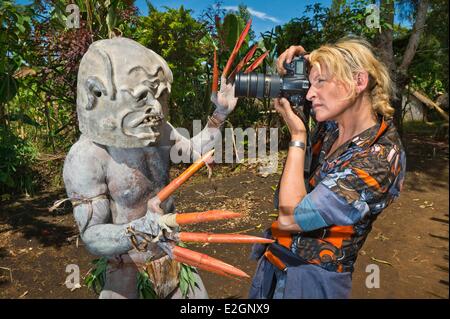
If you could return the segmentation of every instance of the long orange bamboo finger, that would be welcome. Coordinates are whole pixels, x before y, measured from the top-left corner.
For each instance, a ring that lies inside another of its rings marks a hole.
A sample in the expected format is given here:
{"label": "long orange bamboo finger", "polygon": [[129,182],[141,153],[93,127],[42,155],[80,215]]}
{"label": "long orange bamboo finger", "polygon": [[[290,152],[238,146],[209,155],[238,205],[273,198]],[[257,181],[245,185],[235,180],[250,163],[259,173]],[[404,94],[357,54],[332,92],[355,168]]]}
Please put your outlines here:
{"label": "long orange bamboo finger", "polygon": [[[236,279],[236,278],[222,271],[203,265],[201,269],[218,274],[229,278]],[[175,260],[181,263],[182,263],[196,267],[197,266],[192,265],[192,261],[179,256],[177,256],[173,258]],[[200,268],[199,266],[198,268]]]}
{"label": "long orange bamboo finger", "polygon": [[[235,278],[234,276],[248,278],[250,277],[244,272],[228,264],[224,263],[219,260],[200,253],[196,252],[186,249],[191,256],[193,252],[195,256],[197,254],[208,257],[208,260],[204,258],[199,262],[197,257],[194,258],[173,254],[173,259],[180,262],[208,271],[216,273],[223,276]],[[213,264],[209,263],[213,261],[218,263]]]}
{"label": "long orange bamboo finger", "polygon": [[224,272],[230,275],[234,275],[240,277],[245,277],[250,278],[250,276],[241,270],[233,266],[222,261],[201,253],[190,250],[179,246],[175,246],[172,251],[173,255],[173,259],[175,260],[179,257],[183,258],[186,261],[191,261],[190,265],[206,270],[205,267],[223,272]]}
{"label": "long orange bamboo finger", "polygon": [[218,90],[219,72],[218,68],[217,55],[217,51],[218,50],[214,49],[214,60],[213,71],[212,88],[212,92],[217,94]]}
{"label": "long orange bamboo finger", "polygon": [[230,80],[234,78],[235,76],[244,66],[253,56],[258,46],[256,43],[248,52],[244,57],[238,64],[236,67],[231,73],[228,78],[228,80]]}
{"label": "long orange bamboo finger", "polygon": [[250,29],[252,19],[249,19],[246,26],[242,32],[237,42],[236,43],[234,48],[231,54],[223,71],[222,75],[225,79],[226,78],[228,73],[229,72],[234,61],[239,51],[239,50],[243,43]]}
{"label": "long orange bamboo finger", "polygon": [[193,242],[216,243],[272,243],[275,241],[272,239],[264,238],[260,237],[247,235],[243,234],[220,234],[192,232],[182,232],[178,233],[178,240],[185,242]]}
{"label": "long orange bamboo finger", "polygon": [[204,166],[207,161],[211,158],[214,153],[214,149],[213,149],[198,159],[189,167],[181,174],[173,180],[158,193],[157,195],[161,202],[165,200],[173,193],[188,179],[196,172],[202,167]]}
{"label": "long orange bamboo finger", "polygon": [[176,223],[179,225],[192,224],[206,222],[219,220],[226,219],[237,218],[243,216],[239,213],[230,211],[220,210],[210,210],[210,211],[194,213],[188,213],[176,214]]}
{"label": "long orange bamboo finger", "polygon": [[266,51],[266,52],[256,59],[244,72],[245,73],[249,73],[251,72],[259,66],[267,55],[269,54],[269,51]]}

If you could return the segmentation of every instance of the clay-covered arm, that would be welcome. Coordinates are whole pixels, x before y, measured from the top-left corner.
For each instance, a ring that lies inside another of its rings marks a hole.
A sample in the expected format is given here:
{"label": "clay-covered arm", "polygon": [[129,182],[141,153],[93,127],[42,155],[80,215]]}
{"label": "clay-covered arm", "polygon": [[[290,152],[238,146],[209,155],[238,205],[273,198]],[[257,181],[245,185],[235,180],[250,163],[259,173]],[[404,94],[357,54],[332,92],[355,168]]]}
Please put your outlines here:
{"label": "clay-covered arm", "polygon": [[[108,199],[99,199],[86,204],[82,204],[74,208],[74,216],[80,230],[80,235],[87,248],[92,254],[100,256],[112,256],[122,254],[127,252],[133,248],[127,230],[128,224],[117,225],[110,223],[111,216]],[[92,206],[92,218],[88,221],[89,211]]]}
{"label": "clay-covered arm", "polygon": [[194,160],[198,159],[202,155],[214,148],[216,141],[222,137],[221,132],[221,128],[229,114],[234,110],[238,100],[234,95],[234,84],[226,82],[225,78],[222,78],[220,91],[211,95],[211,100],[215,106],[215,109],[212,115],[208,118],[208,122],[201,132],[189,139],[178,132],[172,127],[173,131],[171,139],[175,141],[175,145],[178,150],[181,149],[185,152],[188,150]]}
{"label": "clay-covered arm", "polygon": [[[160,233],[159,225],[149,219],[150,214],[125,224],[114,224],[108,223],[109,207],[109,200],[100,199],[92,202],[93,216],[89,222],[85,216],[88,216],[89,204],[77,206],[74,210],[74,216],[80,228],[80,235],[87,248],[92,254],[105,257],[118,255],[126,253],[134,248],[130,236],[129,230],[136,232],[148,234],[150,236]],[[140,245],[144,238],[136,234],[136,243]],[[149,249],[153,250],[157,250],[156,244],[150,244]]]}

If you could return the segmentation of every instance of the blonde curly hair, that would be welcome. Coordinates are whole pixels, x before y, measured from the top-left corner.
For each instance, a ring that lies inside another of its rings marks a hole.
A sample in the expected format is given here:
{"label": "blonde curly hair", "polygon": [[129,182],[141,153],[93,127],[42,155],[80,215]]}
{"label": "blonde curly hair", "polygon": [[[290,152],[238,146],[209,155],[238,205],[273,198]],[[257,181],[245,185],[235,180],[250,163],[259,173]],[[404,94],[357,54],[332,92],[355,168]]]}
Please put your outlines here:
{"label": "blonde curly hair", "polygon": [[350,90],[349,98],[356,96],[356,88],[354,76],[359,73],[365,71],[369,74],[369,81],[368,88],[372,104],[373,110],[377,113],[389,118],[394,114],[394,110],[390,103],[390,98],[393,92],[393,85],[387,67],[374,55],[372,46],[366,40],[359,38],[344,38],[339,40],[334,44],[326,44],[311,52],[309,56],[309,61],[312,66],[316,66],[320,72],[321,66],[326,67],[329,72],[338,80],[349,86]]}

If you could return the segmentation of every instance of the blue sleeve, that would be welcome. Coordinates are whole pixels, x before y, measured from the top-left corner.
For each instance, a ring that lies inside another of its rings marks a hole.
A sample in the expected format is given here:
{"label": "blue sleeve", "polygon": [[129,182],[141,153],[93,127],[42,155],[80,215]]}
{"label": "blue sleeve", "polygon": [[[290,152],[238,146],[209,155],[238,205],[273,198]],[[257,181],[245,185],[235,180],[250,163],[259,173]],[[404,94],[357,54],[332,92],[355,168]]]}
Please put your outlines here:
{"label": "blue sleeve", "polygon": [[294,217],[296,222],[303,231],[310,231],[333,225],[353,225],[363,217],[369,210],[368,205],[364,202],[360,201],[356,201],[350,204],[343,198],[329,189],[321,183],[315,188],[315,189],[304,197],[294,210]]}
{"label": "blue sleeve", "polygon": [[363,218],[369,211],[369,207],[367,203],[360,198],[356,199],[349,203],[346,199],[330,189],[331,188],[326,187],[324,183],[320,183],[309,195],[309,200],[316,211],[324,220],[327,225],[353,225]]}
{"label": "blue sleeve", "polygon": [[372,167],[362,167],[357,160],[343,168],[335,171],[327,175],[323,179],[298,205],[295,210],[295,217],[298,224],[303,230],[308,231],[332,225],[353,225],[363,219],[367,214],[371,213],[375,214],[385,208],[387,204],[386,192],[387,186],[390,182],[388,178],[390,169],[386,167],[385,162],[381,161],[371,161]]}
{"label": "blue sleeve", "polygon": [[330,171],[317,185],[311,192],[307,194],[294,210],[294,217],[297,224],[305,231],[309,231],[333,225],[343,226],[354,225],[369,215],[377,215],[397,197],[402,185],[404,176],[405,158],[402,151],[395,147],[387,149],[381,145],[376,144],[358,156],[343,160]]}
{"label": "blue sleeve", "polygon": [[298,204],[294,211],[294,218],[296,222],[300,227],[304,231],[309,231],[321,228],[328,226],[328,225],[321,215],[315,204],[311,201],[311,193],[304,197],[302,201]]}

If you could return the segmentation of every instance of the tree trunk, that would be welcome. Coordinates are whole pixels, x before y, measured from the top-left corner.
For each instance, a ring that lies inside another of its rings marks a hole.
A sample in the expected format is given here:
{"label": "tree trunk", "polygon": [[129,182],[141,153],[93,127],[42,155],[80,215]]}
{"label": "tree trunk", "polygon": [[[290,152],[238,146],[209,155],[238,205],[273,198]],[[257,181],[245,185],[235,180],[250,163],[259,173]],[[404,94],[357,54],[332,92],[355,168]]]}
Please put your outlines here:
{"label": "tree trunk", "polygon": [[[401,63],[398,68],[395,64],[393,46],[393,29],[385,28],[376,40],[376,46],[379,50],[379,55],[388,68],[395,86],[392,104],[395,110],[394,115],[394,122],[400,135],[402,135],[402,98],[405,88],[409,81],[407,72],[416,52],[419,43],[420,37],[425,27],[425,23],[429,2],[428,0],[423,0],[418,3],[416,14],[416,18],[410,38]],[[381,20],[393,26],[394,20],[394,1],[390,0],[381,0]]]}
{"label": "tree trunk", "polygon": [[[401,63],[396,75],[397,96],[396,103],[399,103],[398,107],[402,108],[402,97],[406,87],[408,84],[410,79],[407,72],[410,65],[413,59],[418,47],[420,39],[422,33],[425,28],[425,24],[427,12],[429,5],[429,0],[423,0],[419,1],[416,13],[416,18],[410,38]],[[400,133],[402,136],[402,122],[399,122]]]}
{"label": "tree trunk", "polygon": [[433,101],[428,97],[427,97],[425,93],[421,92],[420,92],[416,90],[411,93],[415,97],[429,108],[433,109],[434,108],[440,115],[445,121],[449,122],[449,118],[448,114]]}
{"label": "tree trunk", "polygon": [[394,94],[392,98],[391,103],[395,110],[394,115],[394,123],[401,134],[401,128],[400,126],[402,114],[401,99],[400,103],[396,103],[397,92],[396,79],[396,67],[394,58],[393,45],[393,34],[394,14],[395,10],[394,5],[394,1],[390,0],[381,0],[380,5],[380,16],[381,20],[388,24],[392,26],[392,28],[383,28],[382,32],[378,36],[375,41],[375,45],[378,50],[378,54],[381,59],[387,67],[391,76],[394,86]]}
{"label": "tree trunk", "polygon": [[399,73],[407,74],[407,71],[413,59],[418,47],[419,43],[420,37],[425,28],[426,17],[429,5],[429,0],[421,0],[418,4],[416,15],[416,19],[413,28],[405,53],[404,53],[402,62],[399,68]]}

